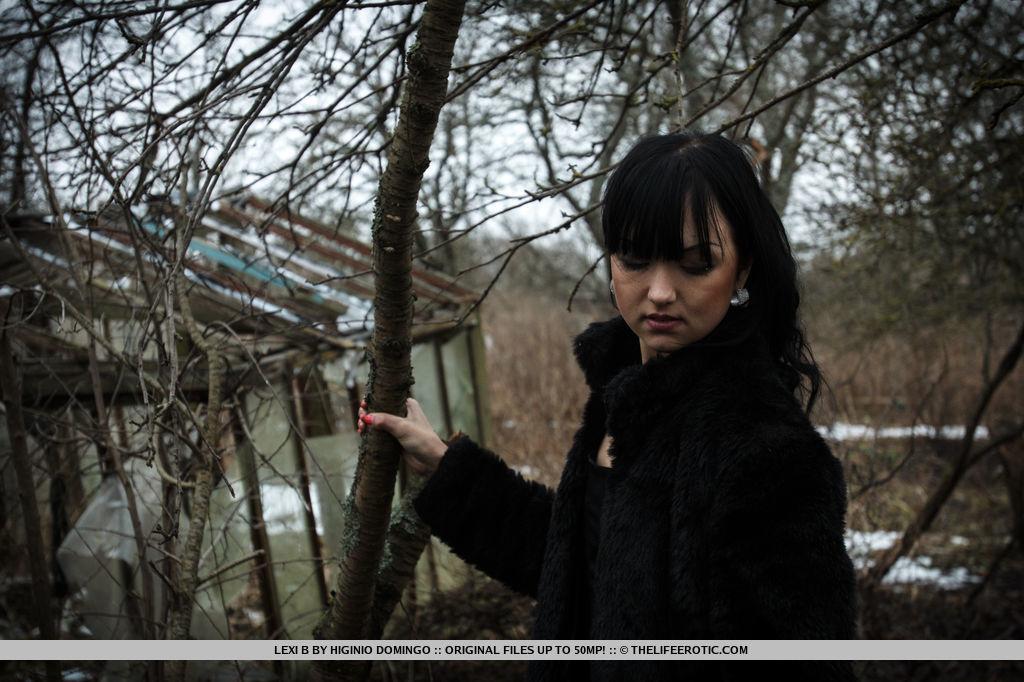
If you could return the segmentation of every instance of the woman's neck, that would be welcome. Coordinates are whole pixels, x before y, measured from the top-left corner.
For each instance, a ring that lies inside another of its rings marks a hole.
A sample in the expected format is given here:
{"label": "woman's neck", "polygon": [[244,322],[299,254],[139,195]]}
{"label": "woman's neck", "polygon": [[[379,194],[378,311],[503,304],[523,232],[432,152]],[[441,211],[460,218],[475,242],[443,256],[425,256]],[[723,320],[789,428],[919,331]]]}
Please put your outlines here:
{"label": "woman's neck", "polygon": [[655,350],[649,349],[643,342],[638,340],[640,344],[641,359],[641,363],[644,364],[650,359],[656,357],[663,357],[669,355],[671,351]]}

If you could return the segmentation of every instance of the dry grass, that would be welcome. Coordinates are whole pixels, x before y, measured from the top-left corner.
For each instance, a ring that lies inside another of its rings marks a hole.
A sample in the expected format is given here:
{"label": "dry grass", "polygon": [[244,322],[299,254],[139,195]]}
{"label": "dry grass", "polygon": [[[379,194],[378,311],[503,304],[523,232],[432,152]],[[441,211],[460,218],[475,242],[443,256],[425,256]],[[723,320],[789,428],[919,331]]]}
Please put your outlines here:
{"label": "dry grass", "polygon": [[[963,424],[973,408],[983,385],[983,370],[988,346],[988,374],[992,373],[1016,332],[1016,323],[1008,319],[994,325],[992,338],[988,339],[981,323],[950,322],[938,328],[924,328],[900,334],[890,333],[862,339],[851,335],[847,330],[831,326],[828,315],[821,315],[809,325],[809,334],[816,357],[834,394],[824,399],[816,413],[816,422],[827,423],[837,420],[907,426],[914,421],[933,425]],[[987,414],[989,423],[1019,415],[1024,388],[1024,373],[1018,368],[997,393]]]}
{"label": "dry grass", "polygon": [[485,311],[484,328],[490,340],[487,358],[492,420],[494,427],[494,448],[509,464],[532,467],[529,476],[552,486],[556,485],[574,434],[579,425],[588,390],[571,348],[572,339],[591,321],[609,318],[615,313],[611,309],[585,312],[581,310],[568,313],[561,302],[497,292]]}
{"label": "dry grass", "polygon": [[[950,323],[942,327],[882,335],[862,342],[828,325],[828,317],[820,317],[812,327],[815,354],[833,389],[815,412],[816,423],[847,422],[879,427],[925,425],[937,428],[965,426],[976,407],[987,376],[991,376],[1016,331],[1010,319],[995,323],[990,338],[981,325]],[[835,443],[832,450],[844,462],[850,494],[848,526],[860,530],[902,530],[911,522],[958,456],[962,446],[960,438],[920,435],[910,439],[874,439]],[[969,539],[969,543],[947,557],[951,562],[981,570],[1004,544],[1014,523],[1005,473],[998,454],[993,453],[969,470],[921,543],[935,551],[954,534]],[[994,396],[981,424],[996,433],[1019,420],[1024,411],[1024,371],[1018,366]],[[1020,458],[1020,441],[1003,448],[1002,455]],[[987,441],[977,438],[971,451],[983,448]]]}

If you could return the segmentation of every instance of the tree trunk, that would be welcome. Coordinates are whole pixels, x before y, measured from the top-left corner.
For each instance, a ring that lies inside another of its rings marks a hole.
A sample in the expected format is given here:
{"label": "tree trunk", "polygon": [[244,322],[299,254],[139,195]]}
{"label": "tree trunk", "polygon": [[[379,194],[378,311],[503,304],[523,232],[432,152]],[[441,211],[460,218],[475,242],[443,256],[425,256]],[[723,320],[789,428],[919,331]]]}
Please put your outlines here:
{"label": "tree trunk", "polygon": [[[389,149],[388,164],[379,184],[373,228],[373,255],[375,276],[375,327],[369,354],[371,368],[367,396],[369,410],[405,415],[405,402],[412,384],[411,367],[412,326],[411,263],[417,200],[424,171],[429,164],[428,154],[440,111],[446,99],[448,74],[464,11],[464,0],[427,0],[416,40],[407,57],[409,75],[394,137]],[[362,445],[351,491],[346,500],[345,534],[335,597],[315,630],[316,638],[357,639],[366,637],[374,604],[376,574],[384,549],[401,450],[397,440],[381,431],[371,430]],[[314,666],[314,678],[362,679],[369,673],[369,662],[321,661]]]}
{"label": "tree trunk", "polygon": [[1012,537],[1018,551],[1024,551],[1024,446],[1018,441],[999,448],[999,454],[1004,470],[1004,474],[1010,505]]}
{"label": "tree trunk", "polygon": [[375,596],[366,638],[379,640],[414,571],[419,559],[430,538],[430,531],[418,517],[412,507],[412,503],[425,481],[412,475],[410,489],[402,496],[402,500],[392,517],[388,533],[386,549],[375,582]]}
{"label": "tree trunk", "polygon": [[[9,204],[15,211],[27,209],[26,203],[27,171],[26,167],[27,157],[27,144],[25,138],[19,135],[16,142],[13,163]],[[40,41],[32,48],[32,54],[27,63],[22,86],[20,116],[25,126],[29,127],[29,118],[33,97],[32,90],[39,64],[41,53],[45,45],[45,41]]]}
{"label": "tree trunk", "polygon": [[[206,451],[203,461],[198,463],[193,492],[189,530],[182,549],[180,575],[169,618],[168,639],[187,639],[191,624],[195,592],[198,582],[198,567],[204,531],[209,515],[209,504],[214,482],[214,477],[220,462],[218,447],[221,424],[221,388],[224,365],[223,359],[214,341],[205,339],[199,329],[192,313],[183,275],[179,273],[177,279],[178,297],[184,324],[192,340],[201,350],[206,357],[208,369],[208,395],[201,447]],[[186,661],[168,661],[166,669],[168,679],[172,682],[179,682],[185,679]]]}

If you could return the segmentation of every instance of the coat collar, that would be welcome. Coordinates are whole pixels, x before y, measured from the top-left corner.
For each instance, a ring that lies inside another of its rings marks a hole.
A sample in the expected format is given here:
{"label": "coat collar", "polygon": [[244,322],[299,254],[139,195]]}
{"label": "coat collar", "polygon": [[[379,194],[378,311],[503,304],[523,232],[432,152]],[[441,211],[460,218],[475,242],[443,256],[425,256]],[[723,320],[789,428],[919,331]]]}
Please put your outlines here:
{"label": "coat collar", "polygon": [[592,323],[573,340],[574,355],[585,376],[588,386],[594,390],[603,390],[611,380],[626,368],[645,374],[650,381],[658,385],[673,384],[687,373],[733,361],[758,360],[770,360],[769,346],[761,333],[753,333],[735,343],[708,345],[699,342],[676,350],[665,356],[652,358],[642,365],[638,338],[620,314],[610,319]]}
{"label": "coat collar", "polygon": [[602,397],[607,414],[607,429],[614,436],[630,422],[636,428],[639,415],[653,415],[664,405],[677,401],[699,384],[714,376],[719,378],[715,390],[742,390],[745,377],[752,379],[773,366],[767,342],[762,334],[756,332],[731,344],[708,344],[699,342],[641,363],[639,340],[620,314],[608,320],[592,323],[573,340],[574,354],[592,391]]}

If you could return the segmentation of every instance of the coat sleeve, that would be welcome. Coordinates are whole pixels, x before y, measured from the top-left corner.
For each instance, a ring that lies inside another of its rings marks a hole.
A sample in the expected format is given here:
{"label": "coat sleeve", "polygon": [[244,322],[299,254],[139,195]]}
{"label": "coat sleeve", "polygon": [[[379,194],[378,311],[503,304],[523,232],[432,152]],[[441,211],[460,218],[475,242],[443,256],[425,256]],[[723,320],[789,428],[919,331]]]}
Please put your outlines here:
{"label": "coat sleeve", "polygon": [[[845,546],[846,487],[842,466],[810,424],[803,426],[778,426],[726,460],[713,490],[709,526],[710,637],[726,639],[855,639],[856,617],[856,576]],[[787,680],[855,680],[850,661],[779,661],[768,667]],[[744,661],[738,666],[724,665],[725,679],[744,679]]]}
{"label": "coat sleeve", "polygon": [[436,469],[413,502],[415,510],[431,531],[465,561],[518,592],[536,598],[554,496],[553,490],[537,482],[525,479],[493,452],[480,446],[466,435],[452,441]]}

